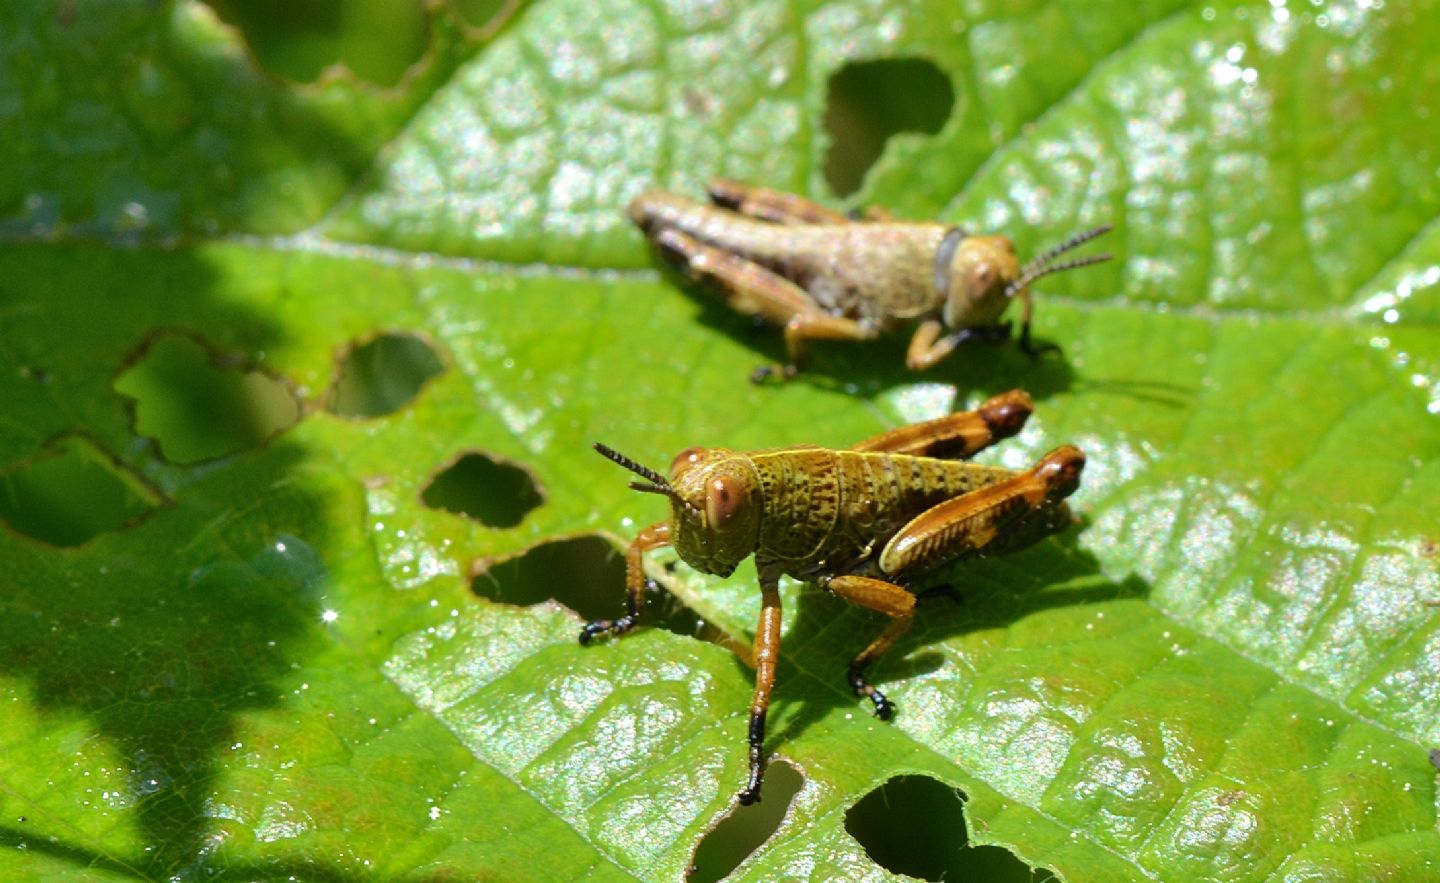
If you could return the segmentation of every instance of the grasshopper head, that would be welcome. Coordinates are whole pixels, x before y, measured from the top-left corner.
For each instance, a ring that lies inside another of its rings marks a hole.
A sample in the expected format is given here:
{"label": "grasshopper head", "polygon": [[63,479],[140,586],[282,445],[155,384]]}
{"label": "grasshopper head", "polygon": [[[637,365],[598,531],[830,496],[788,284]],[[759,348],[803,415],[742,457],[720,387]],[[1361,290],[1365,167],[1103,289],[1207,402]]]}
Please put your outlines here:
{"label": "grasshopper head", "polygon": [[953,228],[946,233],[936,253],[936,289],[944,296],[943,319],[948,328],[955,330],[996,324],[1011,299],[1018,298],[1025,302],[1026,315],[1023,321],[1029,325],[1029,285],[1044,276],[1110,260],[1111,255],[1104,254],[1056,262],[1058,257],[1109,231],[1107,224],[1075,234],[1020,266],[1011,240],[1003,235],[970,236],[961,228]]}
{"label": "grasshopper head", "polygon": [[672,500],[672,542],[682,559],[701,571],[727,576],[757,548],[762,505],[756,494],[759,485],[758,478],[748,458],[726,449],[689,448],[672,461],[670,485],[676,493]]}
{"label": "grasshopper head", "polygon": [[1002,235],[967,235],[959,228],[954,228],[946,235],[937,254],[936,287],[944,296],[943,317],[945,325],[953,330],[995,324],[1008,304],[1007,288],[1021,275],[1021,266],[1010,238]]}
{"label": "grasshopper head", "polygon": [[748,458],[725,449],[690,448],[678,455],[672,463],[670,479],[601,444],[594,446],[602,455],[646,479],[642,482],[631,482],[632,489],[667,496],[671,502],[671,542],[683,560],[702,571],[726,577],[757,548],[763,505],[756,493],[759,486],[758,478]]}

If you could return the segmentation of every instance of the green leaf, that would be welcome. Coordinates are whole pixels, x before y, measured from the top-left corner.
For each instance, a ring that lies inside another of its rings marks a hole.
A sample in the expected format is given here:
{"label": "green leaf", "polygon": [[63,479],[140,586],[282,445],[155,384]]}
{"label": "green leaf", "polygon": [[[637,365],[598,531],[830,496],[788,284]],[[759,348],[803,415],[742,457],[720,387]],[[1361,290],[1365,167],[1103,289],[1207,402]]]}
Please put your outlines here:
{"label": "green leaf", "polygon": [[[741,785],[751,673],[725,645],[749,641],[759,604],[749,564],[727,581],[649,562],[686,608],[624,639],[581,649],[578,614],[534,595],[619,612],[616,564],[562,541],[600,534],[619,546],[664,510],[589,448],[600,440],[657,467],[688,445],[839,444],[1020,386],[1039,402],[1029,428],[986,458],[1018,468],[1065,441],[1088,453],[1077,531],[949,574],[964,602],[936,602],[874,673],[900,709],[886,725],[848,692],[843,667],[882,624],[814,589],[787,584],[784,653],[767,746],[797,766],[804,781],[779,830],[736,870],[740,879],[888,877],[847,829],[846,810],[895,775],[927,775],[965,793],[966,836],[1070,879],[1426,879],[1440,871],[1436,772],[1427,755],[1440,741],[1440,175],[1440,70],[1428,62],[1440,33],[1435,2],[1181,3],[595,3],[537,0],[490,39],[445,10],[430,12],[427,54],[390,89],[339,73],[299,86],[265,72],[236,32],[195,1],[108,3],[103,11],[33,0],[0,15],[0,341],[0,703],[0,874],[7,878],[678,879]],[[963,350],[927,376],[903,370],[904,340],[816,347],[813,372],[783,387],[752,387],[748,370],[780,355],[779,339],[662,273],[622,208],[650,185],[695,195],[717,173],[826,197],[826,84],[848,61],[926,58],[952,80],[956,103],[940,132],[892,137],[854,202],[1010,233],[1024,255],[1102,220],[1117,262],[1045,280],[1037,297],[1037,333],[1064,353],[1032,362],[1011,348]],[[274,438],[264,410],[217,422],[210,388],[161,357],[200,346],[190,363],[302,403],[299,421]],[[506,476],[497,508],[426,504],[433,478],[460,461]],[[374,377],[376,404],[336,407],[336,378]],[[191,457],[174,455],[177,432],[208,439]],[[682,634],[698,615],[720,640]],[[397,350],[416,363],[389,369],[377,354]]]}

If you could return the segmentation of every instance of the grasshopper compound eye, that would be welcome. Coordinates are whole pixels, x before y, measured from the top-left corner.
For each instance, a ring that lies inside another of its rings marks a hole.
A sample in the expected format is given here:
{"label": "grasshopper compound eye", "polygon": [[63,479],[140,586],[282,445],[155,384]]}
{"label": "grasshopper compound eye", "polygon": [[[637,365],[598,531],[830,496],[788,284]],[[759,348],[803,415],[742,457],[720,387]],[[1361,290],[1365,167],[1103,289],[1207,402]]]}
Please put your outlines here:
{"label": "grasshopper compound eye", "polygon": [[706,512],[709,526],[716,529],[724,529],[746,503],[746,490],[741,482],[731,476],[720,476],[710,482],[706,490]]}
{"label": "grasshopper compound eye", "polygon": [[670,469],[671,479],[677,479],[681,473],[699,461],[704,453],[704,448],[696,446],[688,448],[677,455],[672,462]]}
{"label": "grasshopper compound eye", "polygon": [[995,266],[991,263],[982,261],[975,264],[971,269],[966,287],[971,299],[978,302],[989,296],[997,281],[1000,274]]}

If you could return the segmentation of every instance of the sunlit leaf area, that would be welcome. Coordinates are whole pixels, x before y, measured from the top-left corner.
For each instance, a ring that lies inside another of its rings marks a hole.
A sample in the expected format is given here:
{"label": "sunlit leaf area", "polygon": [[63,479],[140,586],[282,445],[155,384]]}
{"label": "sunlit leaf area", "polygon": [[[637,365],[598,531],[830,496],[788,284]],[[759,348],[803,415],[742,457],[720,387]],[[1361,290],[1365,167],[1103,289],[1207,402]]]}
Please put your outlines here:
{"label": "sunlit leaf area", "polygon": [[[968,0],[437,0],[433,1],[17,0],[0,5],[0,880],[585,880],[1412,881],[1440,879],[1440,107],[1440,5],[1432,0]],[[936,577],[954,591],[923,603],[914,628],[869,671],[899,710],[885,722],[846,683],[846,664],[886,622],[814,586],[787,580],[763,801],[740,808],[759,596],[752,563],[721,579],[655,551],[643,628],[582,648],[581,625],[624,612],[625,544],[670,510],[591,448],[599,441],[659,469],[687,447],[847,446],[889,428],[962,410],[1013,387],[1028,390],[1036,409],[1025,429],[978,459],[1018,470],[1067,442],[1088,457],[1070,528],[1014,553],[963,563]],[[786,359],[784,337],[671,269],[624,212],[650,189],[701,200],[716,176],[797,193],[841,214],[873,212],[1009,235],[1022,259],[1101,223],[1112,261],[1034,283],[1034,338],[1056,352],[974,342],[924,373],[905,368],[907,335],[812,344],[807,369],[788,382],[751,383],[752,369]]]}

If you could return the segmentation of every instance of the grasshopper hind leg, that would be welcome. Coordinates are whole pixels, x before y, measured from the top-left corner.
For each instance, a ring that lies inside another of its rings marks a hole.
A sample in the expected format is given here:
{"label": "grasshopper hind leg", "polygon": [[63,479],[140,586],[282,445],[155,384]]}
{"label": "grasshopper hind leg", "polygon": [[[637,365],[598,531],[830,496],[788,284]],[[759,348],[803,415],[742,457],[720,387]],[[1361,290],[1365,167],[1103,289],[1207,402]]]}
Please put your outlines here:
{"label": "grasshopper hind leg", "polygon": [[749,185],[725,179],[717,178],[711,180],[707,189],[711,202],[718,206],[729,209],[743,215],[772,223],[791,225],[827,225],[846,224],[851,221],[847,216],[798,195]]}
{"label": "grasshopper hind leg", "polygon": [[1028,394],[1021,390],[1012,390],[992,397],[971,411],[958,412],[939,418],[894,429],[861,441],[851,448],[856,451],[897,454],[952,459],[968,459],[996,442],[1015,435],[1021,430],[1033,411],[1033,404]]}
{"label": "grasshopper hind leg", "polygon": [[662,228],[653,233],[653,241],[666,255],[696,280],[707,284],[719,293],[730,308],[741,314],[758,317],[783,327],[789,362],[782,366],[761,366],[752,375],[752,381],[759,382],[773,375],[786,380],[795,375],[805,360],[805,341],[814,339],[865,340],[874,338],[877,333],[874,329],[850,319],[829,314],[800,286],[770,269],[736,254],[703,242],[675,228]]}

